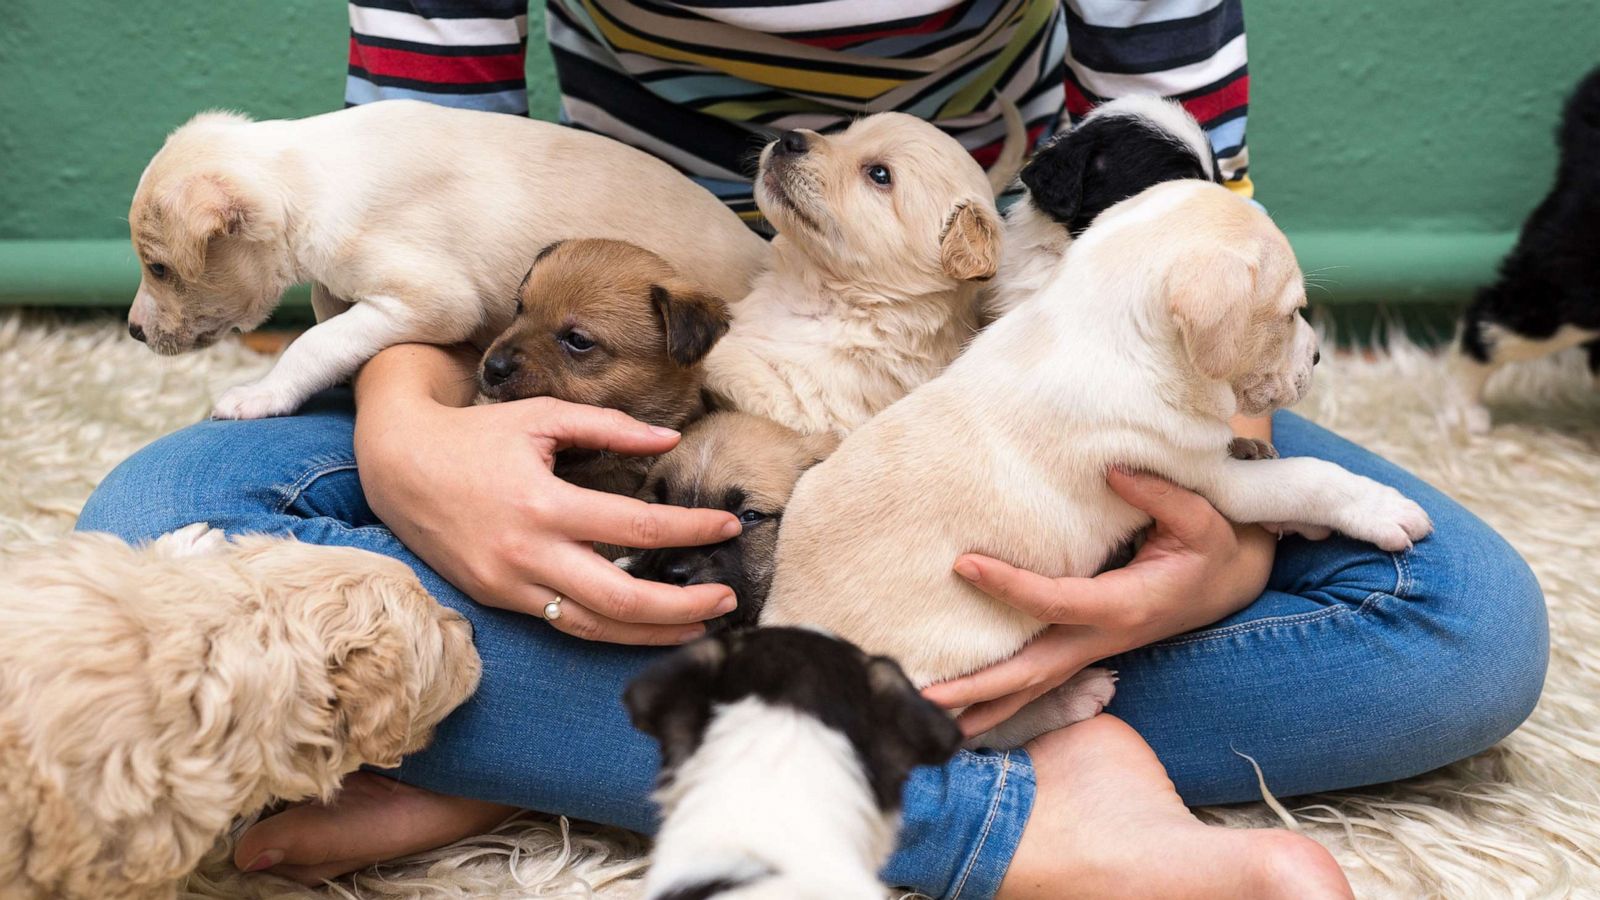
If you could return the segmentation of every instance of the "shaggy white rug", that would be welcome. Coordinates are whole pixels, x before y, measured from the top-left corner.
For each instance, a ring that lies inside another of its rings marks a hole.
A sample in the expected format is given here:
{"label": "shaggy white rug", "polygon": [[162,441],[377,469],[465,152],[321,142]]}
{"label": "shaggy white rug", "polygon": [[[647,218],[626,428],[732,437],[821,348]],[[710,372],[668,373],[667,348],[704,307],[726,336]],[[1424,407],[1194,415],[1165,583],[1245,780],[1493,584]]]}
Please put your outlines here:
{"label": "shaggy white rug", "polygon": [[[1575,355],[1506,372],[1491,388],[1498,427],[1486,437],[1466,437],[1436,420],[1445,374],[1438,358],[1405,343],[1375,355],[1333,355],[1319,371],[1317,386],[1302,412],[1391,458],[1452,494],[1505,534],[1531,562],[1549,597],[1553,649],[1545,695],[1531,721],[1493,750],[1434,773],[1394,785],[1288,801],[1294,825],[1333,848],[1363,897],[1600,897],[1600,394]],[[0,317],[0,565],[9,546],[66,532],[90,489],[117,462],[153,438],[205,416],[216,390],[260,374],[269,361],[232,342],[178,359],[160,359],[126,338],[119,322],[62,324],[15,314]],[[266,878],[237,876],[227,864],[224,846],[191,882],[184,897],[633,897],[643,865],[641,843],[630,835],[531,816],[486,836],[312,892]],[[1265,805],[1203,812],[1211,820],[1242,827],[1277,825],[1277,818]]]}

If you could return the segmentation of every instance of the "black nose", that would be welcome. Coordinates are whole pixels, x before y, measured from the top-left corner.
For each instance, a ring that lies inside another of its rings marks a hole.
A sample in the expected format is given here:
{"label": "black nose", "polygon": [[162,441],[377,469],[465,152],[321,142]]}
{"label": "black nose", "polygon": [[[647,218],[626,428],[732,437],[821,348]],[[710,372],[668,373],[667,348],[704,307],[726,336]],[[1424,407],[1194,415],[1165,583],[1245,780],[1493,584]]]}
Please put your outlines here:
{"label": "black nose", "polygon": [[679,586],[687,586],[694,573],[694,561],[687,557],[679,557],[661,567],[661,580],[668,584]]}
{"label": "black nose", "polygon": [[146,342],[146,335],[143,327],[135,323],[130,322],[128,326],[128,330],[132,338],[140,342]]}
{"label": "black nose", "polygon": [[508,354],[497,354],[485,360],[483,364],[483,377],[485,382],[492,386],[500,385],[509,379],[518,369],[518,363]]}
{"label": "black nose", "polygon": [[1318,351],[1314,351],[1313,362],[1314,366],[1320,363],[1320,359],[1321,357],[1319,349]]}
{"label": "black nose", "polygon": [[775,149],[776,152],[792,155],[800,155],[806,153],[809,148],[809,143],[805,134],[796,130],[790,130],[782,133]]}

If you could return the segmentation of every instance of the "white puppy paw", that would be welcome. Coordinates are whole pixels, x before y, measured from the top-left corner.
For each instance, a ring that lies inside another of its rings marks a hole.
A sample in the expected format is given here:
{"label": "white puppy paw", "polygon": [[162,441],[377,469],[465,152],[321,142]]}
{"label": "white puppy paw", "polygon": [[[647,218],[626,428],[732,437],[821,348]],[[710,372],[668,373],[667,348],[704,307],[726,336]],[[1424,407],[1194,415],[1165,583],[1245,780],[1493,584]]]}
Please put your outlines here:
{"label": "white puppy paw", "polygon": [[1372,543],[1385,551],[1396,552],[1410,549],[1414,543],[1431,533],[1433,526],[1427,512],[1416,503],[1389,486],[1370,482],[1367,490],[1352,501],[1341,516],[1338,530],[1352,537]]}
{"label": "white puppy paw", "polygon": [[234,387],[223,393],[213,406],[212,417],[219,419],[257,419],[289,414],[299,406],[300,398],[288,395],[277,389],[259,382]]}
{"label": "white puppy paw", "polygon": [[1060,708],[1063,725],[1086,720],[1099,714],[1114,696],[1117,676],[1111,669],[1092,667],[1081,671],[1064,683],[1045,695]]}
{"label": "white puppy paw", "polygon": [[206,522],[197,522],[160,536],[151,543],[151,548],[160,554],[168,557],[177,558],[202,555],[214,552],[228,543],[226,533],[220,529],[214,529]]}

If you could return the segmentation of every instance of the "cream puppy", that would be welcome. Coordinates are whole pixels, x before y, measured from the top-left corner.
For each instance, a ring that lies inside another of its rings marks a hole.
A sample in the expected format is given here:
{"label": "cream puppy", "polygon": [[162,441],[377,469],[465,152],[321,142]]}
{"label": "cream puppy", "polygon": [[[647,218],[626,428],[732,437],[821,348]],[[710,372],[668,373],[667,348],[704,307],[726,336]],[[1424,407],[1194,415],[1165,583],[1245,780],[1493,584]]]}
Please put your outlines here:
{"label": "cream puppy", "polygon": [[[763,149],[754,193],[759,207],[779,232],[772,245],[772,266],[734,307],[732,328],[706,358],[707,387],[721,405],[768,418],[802,433],[848,432],[943,369],[977,329],[979,287],[996,273],[1001,253],[1001,223],[993,201],[994,184],[960,144],[925,121],[899,113],[883,113],[862,118],[837,135],[791,130]],[[1008,148],[1026,143],[1020,120],[1010,108]]]}
{"label": "cream puppy", "polygon": [[308,395],[345,379],[382,348],[407,341],[486,344],[512,320],[519,282],[537,251],[562,237],[623,239],[661,256],[691,281],[724,296],[743,296],[769,256],[766,244],[710,194],[658,159],[602,136],[515,116],[452,109],[413,101],[385,101],[300,120],[253,122],[235,114],[204,113],[173,133],[145,171],[134,196],[128,220],[144,273],[129,316],[130,333],[159,353],[173,354],[208,345],[234,329],[247,331],[263,323],[289,285],[311,281],[319,324],[292,343],[266,378],[226,392],[215,405],[218,417],[255,418],[292,412]]}
{"label": "cream puppy", "polygon": [[436,603],[405,565],[377,554],[256,535],[232,542],[200,523],[136,549],[109,535],[80,533],[7,558],[0,585],[0,815],[0,897],[33,900],[151,900],[175,897],[178,884],[238,816],[256,812],[271,800],[330,799],[345,775],[363,765],[391,766],[428,743],[435,725],[475,690],[481,669],[466,619]]}
{"label": "cream puppy", "polygon": [[[1265,215],[1221,186],[1191,179],[1160,184],[1106,211],[1068,250],[1051,285],[988,327],[947,371],[851,434],[835,453],[800,480],[786,510],[773,585],[760,623],[819,626],[874,653],[895,657],[919,686],[950,679],[1011,656],[1045,626],[983,594],[951,572],[958,555],[976,551],[1051,577],[1093,575],[1123,542],[1149,524],[1146,516],[1117,497],[1104,482],[1109,466],[1146,470],[1198,491],[1234,522],[1293,523],[1330,528],[1399,553],[1432,530],[1426,512],[1396,491],[1325,461],[1303,458],[1240,461],[1229,458],[1231,415],[1259,415],[1297,402],[1308,388],[1317,354],[1315,334],[1298,312],[1306,300],[1301,274],[1286,240]],[[1078,687],[1037,701],[981,744],[1010,747],[1095,708],[1108,680],[1091,676]]]}

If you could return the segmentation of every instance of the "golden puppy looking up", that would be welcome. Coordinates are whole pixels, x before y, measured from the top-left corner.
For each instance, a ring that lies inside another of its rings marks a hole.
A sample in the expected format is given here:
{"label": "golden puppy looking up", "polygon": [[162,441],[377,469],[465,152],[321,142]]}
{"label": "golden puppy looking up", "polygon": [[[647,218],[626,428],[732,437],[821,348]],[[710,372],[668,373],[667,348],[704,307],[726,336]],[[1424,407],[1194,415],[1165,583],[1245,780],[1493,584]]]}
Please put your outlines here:
{"label": "golden puppy looking up", "polygon": [[[978,328],[978,289],[996,272],[1001,256],[1001,222],[992,197],[1010,173],[998,170],[993,182],[959,143],[929,123],[902,113],[882,113],[859,119],[841,133],[828,136],[805,130],[789,131],[763,149],[754,191],[760,209],[777,230],[770,269],[759,276],[752,291],[734,304],[732,328],[706,358],[707,387],[721,405],[765,417],[803,433],[848,432],[943,369]],[[1027,137],[1014,107],[1006,106],[1007,157],[1018,157]]]}
{"label": "golden puppy looking up", "polygon": [[[1315,334],[1298,311],[1305,304],[1304,281],[1287,240],[1266,215],[1221,186],[1197,180],[1165,182],[1108,209],[1070,246],[1045,286],[987,328],[947,371],[851,434],[833,454],[799,481],[784,514],[775,577],[760,624],[819,626],[871,653],[895,657],[918,687],[955,678],[1011,656],[1046,626],[980,592],[951,570],[961,553],[983,553],[1049,577],[1094,575],[1125,540],[1149,525],[1149,517],[1121,500],[1105,483],[1111,465],[1147,471],[1199,492],[1235,523],[1278,523],[1312,532],[1334,529],[1391,551],[1403,550],[1432,530],[1425,510],[1392,489],[1323,460],[1303,458],[1240,461],[1229,458],[1233,414],[1257,416],[1297,402],[1308,388],[1317,354]],[[1110,695],[1110,673],[1093,669],[1027,707],[976,744],[1005,749],[1096,712]]]}
{"label": "golden puppy looking up", "polygon": [[75,534],[10,561],[0,583],[0,806],[0,898],[23,900],[153,900],[175,896],[176,886],[238,816],[254,812],[274,799],[330,798],[346,774],[365,764],[391,766],[428,743],[436,724],[476,689],[480,667],[466,619],[434,602],[406,565],[374,554],[262,536],[227,541],[221,532],[194,524],[137,549],[103,534]]}

